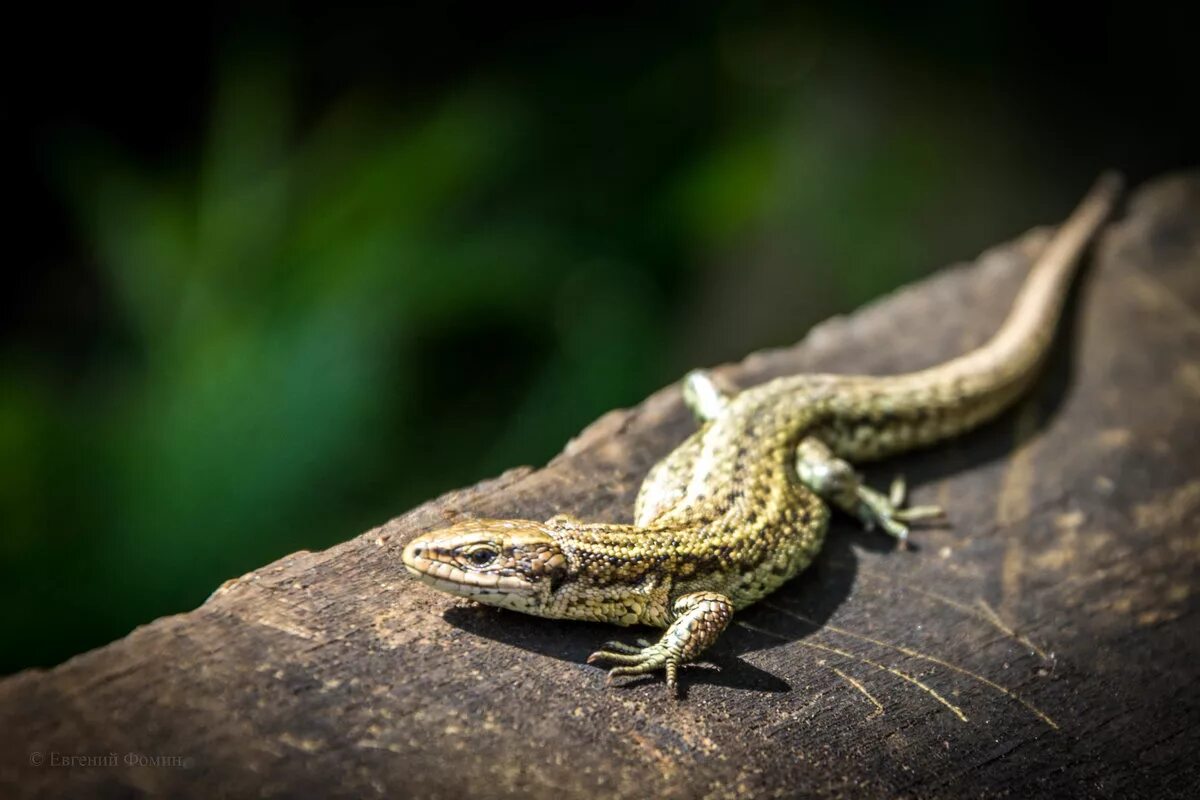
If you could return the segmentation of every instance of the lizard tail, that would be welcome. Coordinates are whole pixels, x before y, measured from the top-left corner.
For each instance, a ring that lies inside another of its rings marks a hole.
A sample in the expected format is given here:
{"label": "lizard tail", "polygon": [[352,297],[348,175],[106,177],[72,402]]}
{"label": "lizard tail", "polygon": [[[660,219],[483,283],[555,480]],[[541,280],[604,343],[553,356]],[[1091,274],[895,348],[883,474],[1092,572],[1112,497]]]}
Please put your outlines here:
{"label": "lizard tail", "polygon": [[[867,380],[867,391],[849,402],[849,407],[837,408],[833,447],[843,457],[860,460],[880,458],[915,447],[925,446],[964,432],[1001,413],[1030,385],[1049,350],[1068,292],[1084,251],[1115,209],[1123,188],[1123,179],[1117,173],[1106,173],[1101,177],[1068,219],[1060,225],[1033,265],[1004,323],[986,344],[960,357],[919,372]],[[882,435],[867,437],[854,435],[857,427],[871,424]]]}
{"label": "lizard tail", "polygon": [[921,374],[939,383],[962,381],[968,393],[991,394],[1002,388],[1002,384],[1015,383],[1020,388],[1033,377],[1049,349],[1073,278],[1086,248],[1113,212],[1123,188],[1123,180],[1118,173],[1105,173],[1098,181],[1072,214],[1058,229],[1037,259],[1020,290],[1003,325],[989,341],[975,351]]}

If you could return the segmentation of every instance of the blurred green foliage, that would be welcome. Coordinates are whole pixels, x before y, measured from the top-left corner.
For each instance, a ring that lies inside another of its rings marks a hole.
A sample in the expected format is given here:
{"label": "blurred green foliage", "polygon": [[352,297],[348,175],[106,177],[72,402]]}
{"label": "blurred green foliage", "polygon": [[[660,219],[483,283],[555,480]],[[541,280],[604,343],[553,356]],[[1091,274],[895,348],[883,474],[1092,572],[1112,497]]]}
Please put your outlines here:
{"label": "blurred green foliage", "polygon": [[93,269],[103,339],[81,360],[47,358],[33,342],[17,341],[0,350],[0,606],[9,610],[1,670],[54,662],[159,615],[194,607],[222,581],[294,550],[329,546],[445,490],[523,463],[543,463],[580,427],[610,408],[630,404],[692,367],[798,339],[814,323],[1036,222],[1054,219],[1083,187],[1050,168],[1063,152],[1029,147],[1030,129],[1004,97],[981,93],[980,83],[875,45],[851,31],[803,16],[745,24],[729,20],[672,36],[607,35],[474,70],[403,104],[368,87],[346,87],[315,110],[297,86],[296,55],[277,45],[233,47],[218,62],[206,132],[162,156],[128,151],[101,130],[65,125],[48,144],[53,184],[72,211],[82,270]]}

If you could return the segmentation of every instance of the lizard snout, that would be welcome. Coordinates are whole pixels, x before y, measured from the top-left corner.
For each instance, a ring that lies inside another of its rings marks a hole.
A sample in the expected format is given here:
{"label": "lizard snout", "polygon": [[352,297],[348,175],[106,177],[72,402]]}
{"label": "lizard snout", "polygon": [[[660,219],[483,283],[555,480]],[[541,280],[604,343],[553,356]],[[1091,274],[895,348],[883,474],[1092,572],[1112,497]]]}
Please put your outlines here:
{"label": "lizard snout", "polygon": [[427,548],[427,542],[423,541],[423,537],[418,537],[406,545],[402,553],[402,560],[406,568],[414,574],[423,574],[429,563]]}

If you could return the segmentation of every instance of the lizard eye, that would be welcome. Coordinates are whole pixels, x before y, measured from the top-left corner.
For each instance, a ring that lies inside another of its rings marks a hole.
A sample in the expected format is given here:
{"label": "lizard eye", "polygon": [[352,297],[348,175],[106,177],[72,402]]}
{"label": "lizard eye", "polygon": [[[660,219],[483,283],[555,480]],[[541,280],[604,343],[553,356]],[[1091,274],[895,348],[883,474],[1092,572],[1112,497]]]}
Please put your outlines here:
{"label": "lizard eye", "polygon": [[492,563],[497,558],[497,551],[485,547],[474,549],[465,555],[471,564],[477,567],[484,567]]}

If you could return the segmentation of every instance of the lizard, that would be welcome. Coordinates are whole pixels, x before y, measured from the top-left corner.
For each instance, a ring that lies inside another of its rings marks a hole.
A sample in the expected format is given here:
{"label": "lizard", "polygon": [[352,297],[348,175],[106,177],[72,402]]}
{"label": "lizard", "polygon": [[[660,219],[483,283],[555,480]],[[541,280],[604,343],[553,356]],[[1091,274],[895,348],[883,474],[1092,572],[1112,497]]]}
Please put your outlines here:
{"label": "lizard", "polygon": [[418,580],[449,594],[542,617],[596,621],[624,626],[641,624],[665,630],[657,641],[608,642],[587,661],[609,665],[608,678],[664,672],[669,693],[677,697],[679,666],[693,661],[719,638],[735,612],[763,598],[809,566],[823,544],[833,507],[849,513],[869,529],[877,526],[904,545],[912,523],[942,516],[937,506],[906,507],[904,478],[897,476],[887,494],[869,487],[854,466],[941,441],[965,432],[1000,414],[1030,387],[1044,361],[1074,275],[1088,245],[1112,213],[1121,193],[1121,177],[1106,173],[1055,233],[1035,260],[1003,324],[983,346],[956,358],[912,373],[884,376],[805,374],[780,377],[735,393],[724,390],[707,370],[691,371],[682,382],[683,399],[698,420],[698,429],[650,470],[638,491],[632,524],[582,521],[564,513],[543,521],[512,519],[466,519],[414,538],[402,551],[403,564]]}

